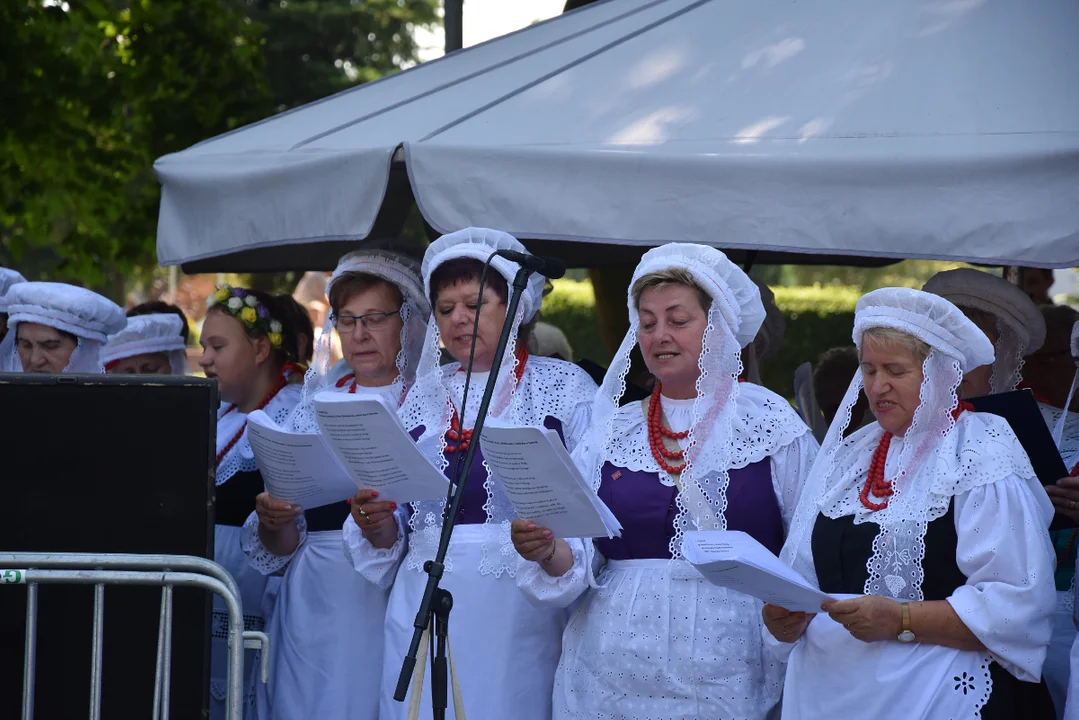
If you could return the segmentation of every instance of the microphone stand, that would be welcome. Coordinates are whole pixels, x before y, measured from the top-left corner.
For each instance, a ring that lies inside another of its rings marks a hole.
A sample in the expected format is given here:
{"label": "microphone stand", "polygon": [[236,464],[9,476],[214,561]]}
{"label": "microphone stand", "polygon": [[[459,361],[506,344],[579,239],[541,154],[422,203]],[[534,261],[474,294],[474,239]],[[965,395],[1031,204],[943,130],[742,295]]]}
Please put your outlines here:
{"label": "microphone stand", "polygon": [[479,409],[470,444],[457,477],[453,494],[444,513],[441,535],[435,558],[424,563],[424,571],[429,575],[414,624],[414,633],[400,673],[394,696],[397,702],[405,702],[417,661],[417,655],[424,630],[433,625],[431,674],[432,708],[435,720],[444,720],[447,706],[448,670],[446,655],[449,616],[453,603],[451,594],[438,586],[444,571],[445,559],[462,500],[464,488],[479,442],[521,295],[525,290],[532,270],[522,267],[517,272],[513,281],[505,319]]}

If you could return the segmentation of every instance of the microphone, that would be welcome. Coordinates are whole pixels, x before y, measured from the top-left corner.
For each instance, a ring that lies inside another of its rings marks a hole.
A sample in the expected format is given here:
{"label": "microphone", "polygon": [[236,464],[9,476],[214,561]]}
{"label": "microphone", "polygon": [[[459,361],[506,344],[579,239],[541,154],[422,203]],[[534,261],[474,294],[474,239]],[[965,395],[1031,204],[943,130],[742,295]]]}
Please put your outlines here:
{"label": "microphone", "polygon": [[518,264],[522,267],[550,279],[557,279],[565,276],[566,268],[564,262],[557,258],[550,256],[538,256],[506,249],[498,249],[495,254]]}

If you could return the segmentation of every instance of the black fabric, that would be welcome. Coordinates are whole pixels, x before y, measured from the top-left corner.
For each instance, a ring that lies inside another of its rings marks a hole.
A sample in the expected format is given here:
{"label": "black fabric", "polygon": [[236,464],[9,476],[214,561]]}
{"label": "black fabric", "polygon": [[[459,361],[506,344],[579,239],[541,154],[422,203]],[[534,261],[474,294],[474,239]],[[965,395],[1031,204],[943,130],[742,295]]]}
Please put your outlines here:
{"label": "black fabric", "polygon": [[346,501],[311,509],[304,512],[307,523],[307,532],[313,532],[330,531],[334,530],[341,531],[344,523],[350,513],[350,506]]}
{"label": "black fabric", "polygon": [[[821,514],[814,525],[811,542],[814,564],[821,591],[831,594],[862,594],[868,575],[868,561],[872,554],[872,545],[880,526],[870,522],[855,525],[852,515],[832,520]],[[981,720],[1055,720],[1056,714],[1045,682],[1035,683],[1021,682],[994,661],[989,669],[993,685],[990,698],[981,711]],[[945,515],[929,523],[925,536],[926,552],[923,562],[924,577],[922,589],[925,601],[945,600],[959,587],[966,583],[967,578],[958,567],[955,555],[958,542],[954,521],[954,505],[950,505]]]}
{"label": "black fabric", "polygon": [[256,470],[245,472],[237,472],[224,483],[215,488],[215,525],[242,527],[251,513],[255,510],[255,498],[264,491],[264,482],[260,472]]}

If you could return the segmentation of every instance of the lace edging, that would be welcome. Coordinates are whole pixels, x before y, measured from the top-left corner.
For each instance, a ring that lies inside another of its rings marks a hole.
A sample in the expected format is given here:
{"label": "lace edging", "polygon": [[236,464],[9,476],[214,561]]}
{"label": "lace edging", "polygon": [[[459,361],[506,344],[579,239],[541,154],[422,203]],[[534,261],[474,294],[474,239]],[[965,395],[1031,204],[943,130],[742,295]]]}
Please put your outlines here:
{"label": "lace edging", "polygon": [[241,549],[247,557],[249,564],[263,575],[273,575],[278,573],[286,567],[302,546],[307,536],[307,527],[306,518],[301,515],[296,521],[300,537],[297,548],[293,553],[283,556],[275,555],[264,546],[258,533],[259,523],[257,514],[252,512],[247,519],[241,529],[240,541]]}

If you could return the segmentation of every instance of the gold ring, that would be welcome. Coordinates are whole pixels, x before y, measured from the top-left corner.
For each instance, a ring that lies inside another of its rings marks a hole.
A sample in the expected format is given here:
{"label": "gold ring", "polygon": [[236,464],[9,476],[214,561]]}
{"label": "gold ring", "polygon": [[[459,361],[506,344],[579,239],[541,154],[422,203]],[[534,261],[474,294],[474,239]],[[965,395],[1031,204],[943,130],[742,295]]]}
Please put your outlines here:
{"label": "gold ring", "polygon": [[365,518],[369,518],[368,514],[365,511],[361,506],[360,508],[358,508],[359,513]]}

